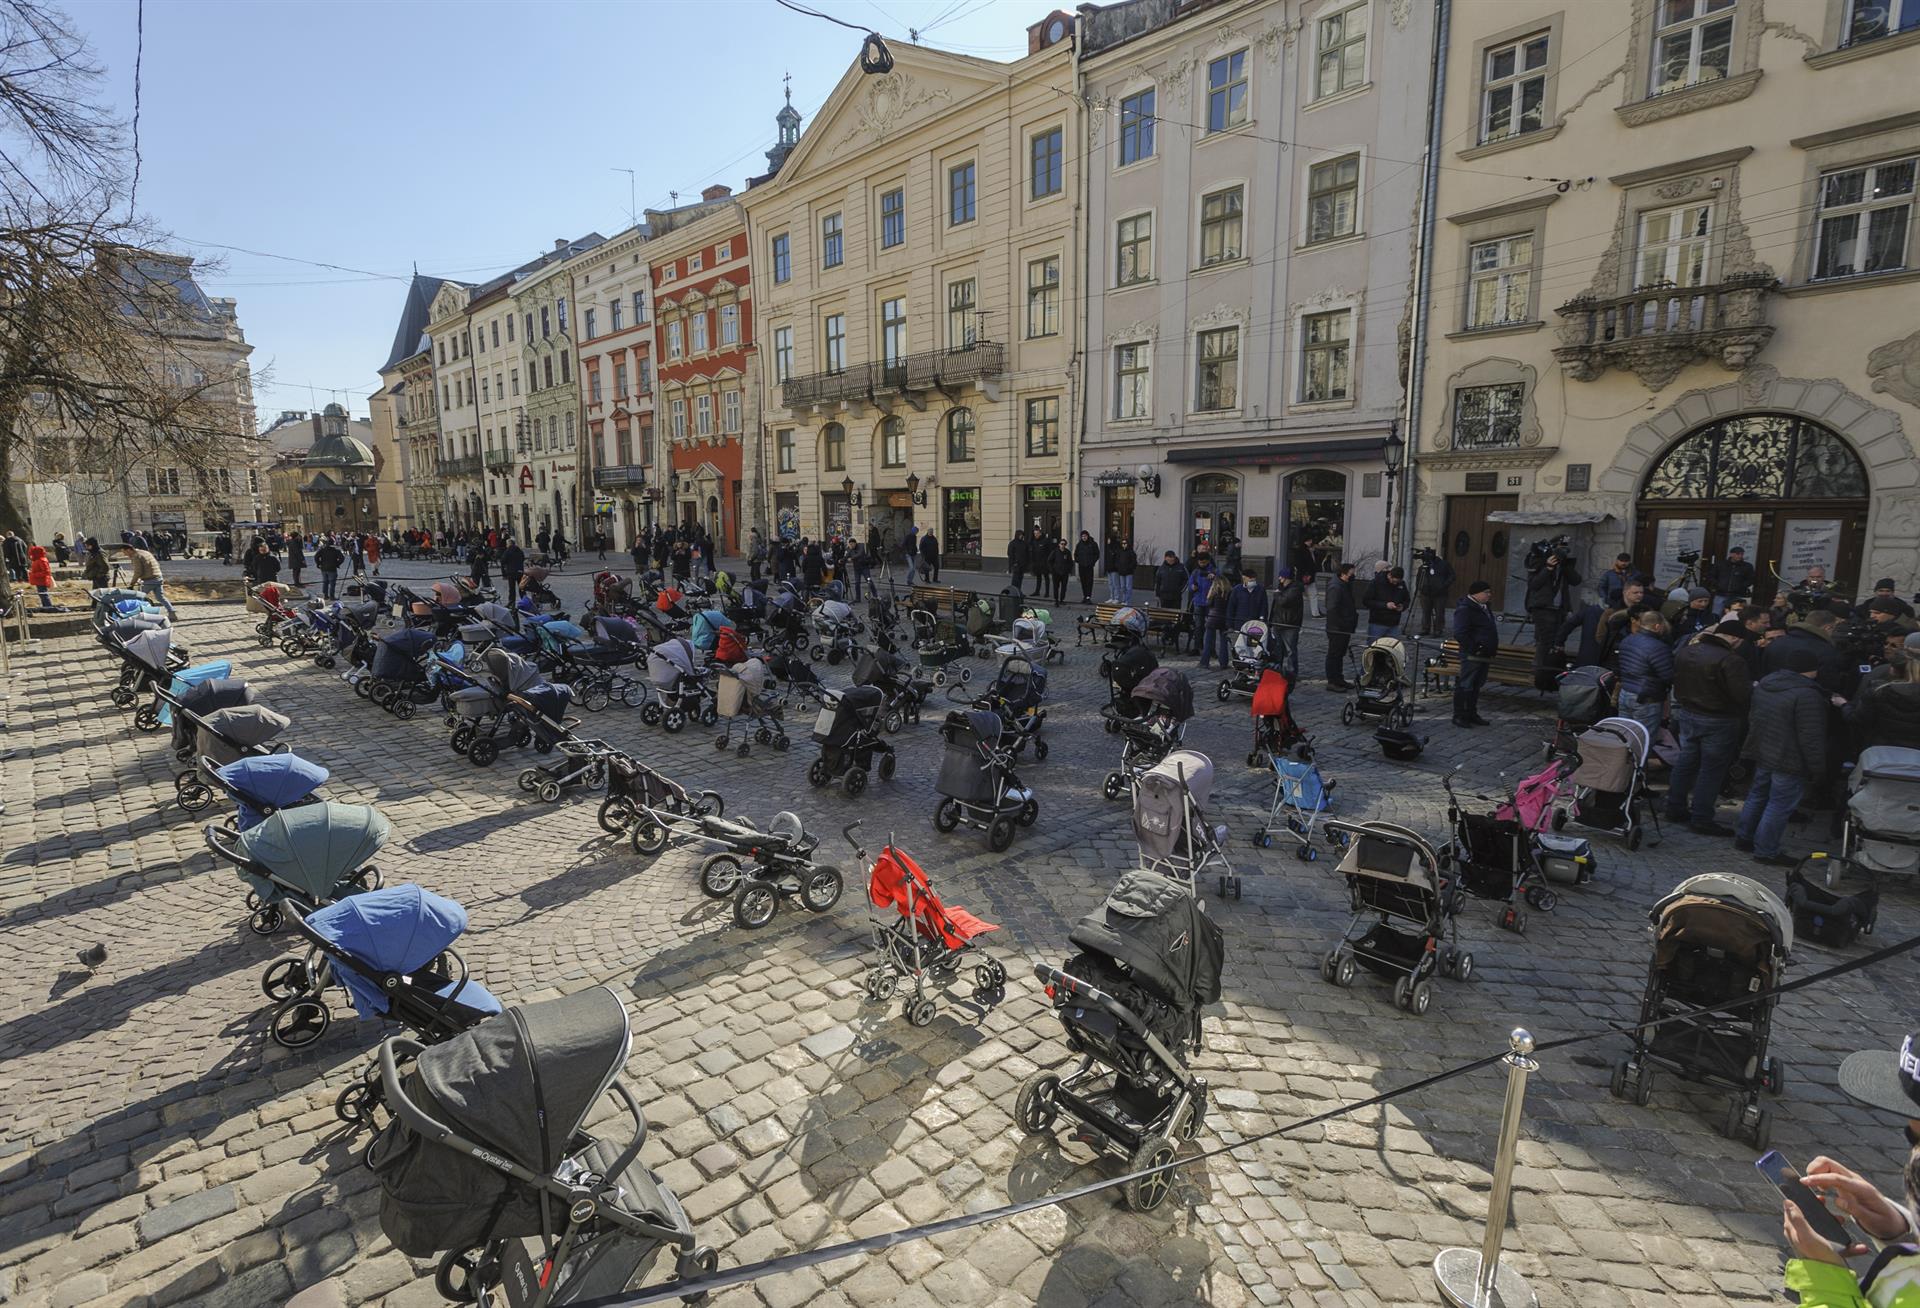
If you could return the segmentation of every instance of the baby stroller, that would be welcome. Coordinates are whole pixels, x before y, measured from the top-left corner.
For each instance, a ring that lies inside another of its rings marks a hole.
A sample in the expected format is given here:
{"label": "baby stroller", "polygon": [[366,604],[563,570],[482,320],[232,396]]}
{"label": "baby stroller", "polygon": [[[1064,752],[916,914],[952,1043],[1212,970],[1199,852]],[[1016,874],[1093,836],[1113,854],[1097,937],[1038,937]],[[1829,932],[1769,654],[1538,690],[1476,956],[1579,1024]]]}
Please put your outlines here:
{"label": "baby stroller", "polygon": [[1102,787],[1103,796],[1110,801],[1133,789],[1142,773],[1159,763],[1180,744],[1193,711],[1191,686],[1184,675],[1173,668],[1155,668],[1140,679],[1128,698],[1140,708],[1137,716],[1109,719],[1123,736],[1123,752],[1118,769],[1107,774]]}
{"label": "baby stroller", "polygon": [[920,718],[920,710],[928,691],[927,685],[914,679],[902,660],[895,654],[881,650],[861,652],[856,661],[853,674],[854,685],[877,687],[886,698],[885,728],[890,734],[896,733],[906,725],[917,724]]}
{"label": "baby stroller", "polygon": [[670,734],[680,732],[689,721],[696,720],[707,726],[718,721],[717,706],[712,702],[711,689],[697,670],[695,649],[687,639],[676,637],[652,646],[647,655],[648,678],[657,693],[657,699],[646,704],[641,711],[642,721],[649,725],[659,725]]}
{"label": "baby stroller", "polygon": [[967,667],[954,668],[955,662],[972,653],[972,642],[962,636],[954,620],[940,617],[926,609],[914,608],[909,610],[909,618],[912,625],[912,645],[922,668],[929,669],[934,686],[944,687],[954,680],[964,683],[971,680],[972,670]]}
{"label": "baby stroller", "polygon": [[187,686],[171,706],[171,745],[175,758],[185,760],[194,757],[199,731],[207,716],[222,709],[253,704],[256,697],[248,682],[243,679],[221,675],[201,680]]}
{"label": "baby stroller", "polygon": [[[228,660],[218,660],[177,670],[166,684],[155,681],[151,688],[153,699],[135,715],[134,724],[139,730],[151,732],[164,727],[172,727],[176,736],[175,751],[178,756],[182,741],[191,739],[184,734],[176,713],[179,706],[190,699],[194,690],[202,684],[212,681],[225,681],[231,677],[232,665]],[[236,702],[248,702],[249,697]],[[194,700],[200,704],[208,701]],[[244,692],[244,681],[240,685]]]}
{"label": "baby stroller", "polygon": [[837,903],[843,891],[843,876],[836,867],[814,860],[820,839],[806,832],[797,814],[782,810],[763,831],[747,820],[728,820],[712,814],[699,820],[698,838],[726,846],[722,851],[707,855],[700,865],[699,880],[703,894],[714,899],[732,898],[735,924],[747,929],[759,929],[771,923],[781,900],[797,898],[810,913],[825,913]]}
{"label": "baby stroller", "polygon": [[1030,827],[1039,815],[1038,801],[1014,774],[1015,753],[1005,741],[1006,726],[998,714],[986,709],[951,710],[939,731],[946,744],[935,790],[941,796],[933,816],[934,826],[943,833],[950,832],[962,823],[987,832],[989,848],[998,853],[1011,845],[1016,824]]}
{"label": "baby stroller", "polygon": [[623,616],[631,612],[635,606],[631,583],[620,575],[608,570],[602,570],[595,573],[592,578],[593,598],[591,609],[594,613],[612,616]]}
{"label": "baby stroller", "polygon": [[[879,957],[865,975],[865,990],[870,999],[883,1003],[894,996],[903,981],[911,987],[903,1009],[911,1026],[928,1026],[936,1014],[936,1001],[927,991],[953,984],[966,964],[973,962],[974,1000],[984,1007],[1002,999],[1007,975],[1004,966],[984,953],[977,943],[982,936],[999,928],[960,907],[943,904],[915,859],[890,842],[873,861],[868,880],[868,903],[884,912],[870,918],[871,935]],[[851,844],[859,823],[846,829]],[[856,852],[864,861],[869,855],[855,843]]]}
{"label": "baby stroller", "polygon": [[764,631],[765,641],[769,651],[796,653],[806,646],[808,638],[806,609],[802,601],[793,591],[781,589],[769,595]]}
{"label": "baby stroller", "polygon": [[1268,665],[1268,626],[1263,620],[1255,619],[1243,624],[1235,636],[1227,675],[1223,676],[1217,685],[1217,699],[1225,703],[1235,695],[1253,695]]}
{"label": "baby stroller", "polygon": [[996,712],[1012,736],[1009,746],[1016,759],[1029,741],[1033,744],[1035,762],[1045,762],[1049,744],[1038,735],[1047,717],[1044,703],[1048,678],[1044,665],[1035,663],[1025,655],[1014,654],[1005,658],[997,675],[981,696],[972,701],[972,707]]}
{"label": "baby stroller", "polygon": [[1291,713],[1291,682],[1278,669],[1266,668],[1261,672],[1252,696],[1253,746],[1246,761],[1249,767],[1274,766],[1284,755],[1308,763],[1312,758],[1312,739],[1297,723]]}
{"label": "baby stroller", "polygon": [[823,702],[811,738],[822,747],[820,756],[808,767],[807,780],[816,789],[840,781],[848,797],[858,797],[866,788],[868,770],[876,768],[881,781],[892,780],[898,762],[892,746],[881,734],[881,721],[886,705],[884,693],[877,687],[855,686]]}
{"label": "baby stroller", "polygon": [[1181,749],[1141,774],[1133,792],[1132,825],[1144,867],[1178,881],[1191,890],[1208,867],[1216,869],[1219,896],[1241,898],[1241,882],[1223,851],[1227,828],[1210,822],[1203,811],[1211,797],[1213,766],[1205,754]]}
{"label": "baby stroller", "polygon": [[1037,1071],[1021,1085],[1015,1104],[1014,1121],[1026,1135],[1046,1134],[1063,1112],[1079,1124],[1075,1139],[1123,1159],[1127,1173],[1149,1172],[1122,1187],[1123,1203],[1137,1213],[1157,1208],[1172,1188],[1172,1174],[1155,1170],[1173,1162],[1180,1143],[1197,1137],[1206,1114],[1208,1085],[1188,1068],[1189,1053],[1201,1049],[1201,1009],[1220,999],[1224,946],[1222,931],[1204,911],[1204,904],[1178,885],[1152,871],[1125,872],[1102,905],[1073,926],[1069,939],[1081,951],[1058,969],[1042,963],[1034,968],[1065,1028],[1068,1046],[1081,1060],[1069,1073]]}
{"label": "baby stroller", "polygon": [[1405,647],[1397,637],[1382,636],[1369,643],[1361,654],[1360,669],[1352,696],[1341,712],[1342,725],[1352,725],[1358,720],[1404,730],[1412,721],[1412,708],[1406,702],[1407,675]]}
{"label": "baby stroller", "polygon": [[[209,761],[215,766],[223,766],[251,757],[261,757],[271,754],[270,743],[291,727],[291,719],[263,704],[253,703],[218,709],[200,719],[197,736],[197,752],[202,762]],[[196,768],[181,774],[190,781],[198,776]],[[176,780],[177,791],[186,789],[188,783]]]}
{"label": "baby stroller", "polygon": [[1106,644],[1111,651],[1120,651],[1144,644],[1149,630],[1149,619],[1145,612],[1137,608],[1129,606],[1117,610],[1106,624]]}
{"label": "baby stroller", "polygon": [[730,747],[736,722],[752,723],[750,732],[743,727],[743,738],[737,749],[739,757],[748,757],[753,742],[768,745],[783,753],[791,746],[783,722],[784,698],[772,684],[768,665],[760,659],[750,658],[720,673],[716,690],[716,710],[724,725],[723,733],[715,742],[716,750],[725,751]]}
{"label": "baby stroller", "polygon": [[1421,1016],[1430,1009],[1434,974],[1465,981],[1473,974],[1473,955],[1458,948],[1454,940],[1454,894],[1443,884],[1440,857],[1424,838],[1404,827],[1388,823],[1329,820],[1328,827],[1346,838],[1346,850],[1338,870],[1348,886],[1354,914],[1341,940],[1321,961],[1322,978],[1343,988],[1352,986],[1359,966],[1383,977],[1394,977],[1393,999],[1397,1007]]}
{"label": "baby stroller", "polygon": [[865,629],[849,605],[838,599],[828,599],[821,602],[814,614],[815,639],[810,651],[811,657],[817,661],[824,658],[830,666],[836,666],[844,659],[852,657],[858,651],[857,637]]}
{"label": "baby stroller", "polygon": [[693,615],[688,639],[695,649],[704,655],[711,657],[719,640],[721,630],[733,628],[733,620],[718,608],[702,609]]}
{"label": "baby stroller", "polygon": [[1123,722],[1141,718],[1152,711],[1149,705],[1135,697],[1135,690],[1143,678],[1158,667],[1157,658],[1143,643],[1103,654],[1098,673],[1107,683],[1109,691],[1108,701],[1100,710],[1105,729],[1110,734],[1118,733]]}
{"label": "baby stroller", "polygon": [[1535,860],[1544,878],[1553,883],[1580,885],[1592,880],[1598,868],[1589,839],[1552,832],[1552,823],[1576,763],[1569,756],[1556,756],[1539,772],[1522,780],[1513,790],[1510,800],[1495,811],[1496,818],[1517,823],[1529,834]]}
{"label": "baby stroller", "polygon": [[247,900],[251,929],[261,935],[271,934],[281,922],[281,904],[289,904],[304,912],[383,884],[380,873],[371,861],[391,834],[388,822],[372,807],[325,801],[280,810],[246,831],[209,824],[204,830],[205,842],[216,855],[235,865],[250,890]]}
{"label": "baby stroller", "polygon": [[1064,657],[1058,638],[1048,633],[1049,614],[1040,610],[1027,610],[1012,621],[1008,638],[995,646],[994,652],[1003,657],[1014,654],[1037,659],[1043,664],[1062,661]]}
{"label": "baby stroller", "polygon": [[1823,852],[1813,852],[1786,873],[1786,902],[1792,914],[1795,928],[1800,936],[1831,946],[1844,947],[1861,935],[1871,935],[1877,921],[1880,873],[1878,867],[1853,863],[1844,857],[1834,858]]}
{"label": "baby stroller", "polygon": [[[1253,835],[1253,843],[1262,848],[1270,847],[1275,834],[1284,832],[1297,842],[1296,857],[1303,862],[1316,862],[1320,854],[1314,843],[1315,834],[1324,814],[1330,809],[1335,782],[1325,780],[1312,759],[1283,754],[1264,753],[1274,774],[1274,788],[1265,822]],[[1324,834],[1327,844],[1335,850],[1344,848],[1345,838],[1341,833],[1331,830]]]}
{"label": "baby stroller", "polygon": [[447,693],[453,727],[449,740],[450,747],[478,767],[487,767],[497,760],[503,746],[518,747],[532,739],[528,724],[510,711],[509,697],[546,685],[534,663],[496,647],[482,655],[482,675],[473,686]]}
{"label": "baby stroller", "polygon": [[1687,1079],[1733,1092],[1719,1130],[1730,1139],[1746,1138],[1756,1150],[1767,1148],[1772,1114],[1759,1106],[1760,1091],[1779,1094],[1785,1068],[1768,1053],[1775,998],[1722,1007],[1782,983],[1794,944],[1792,913],[1768,889],[1751,879],[1712,872],[1685,879],[1649,911],[1656,941],[1631,1052],[1613,1071],[1611,1095],[1645,1106],[1651,1099],[1656,1065]]}
{"label": "baby stroller", "polygon": [[1873,872],[1910,876],[1920,871],[1920,750],[1891,746],[1873,746],[1862,751],[1849,780],[1848,812],[1842,838],[1845,859]]}
{"label": "baby stroller", "polygon": [[1647,801],[1645,765],[1651,739],[1644,724],[1628,717],[1604,718],[1576,738],[1579,762],[1567,780],[1575,788],[1573,804],[1555,814],[1555,828],[1568,824],[1622,838],[1630,851],[1641,847],[1646,822],[1652,821],[1657,843],[1660,832],[1657,810]]}
{"label": "baby stroller", "polygon": [[1581,732],[1617,713],[1619,687],[1617,674],[1603,667],[1586,665],[1572,668],[1559,676],[1556,695],[1557,709],[1555,732],[1547,750],[1549,757],[1577,754],[1577,738]]}
{"label": "baby stroller", "polygon": [[[289,1049],[311,1044],[322,1037],[332,1021],[324,993],[333,986],[344,988],[359,1015],[402,1023],[425,1043],[437,1043],[502,1010],[499,1001],[478,983],[468,979],[465,963],[451,946],[465,930],[468,920],[463,906],[407,883],[348,897],[305,916],[289,906],[288,918],[306,948],[305,956],[279,959],[263,970],[261,992],[276,1004],[268,1029],[275,1042]],[[345,1090],[336,1103],[336,1114],[349,1125],[368,1121],[379,1094],[378,1081],[364,1077]]]}
{"label": "baby stroller", "polygon": [[1466,895],[1496,903],[1495,923],[1501,928],[1523,935],[1527,917],[1514,901],[1519,898],[1536,911],[1552,912],[1558,896],[1543,883],[1531,834],[1506,805],[1492,813],[1469,813],[1454,789],[1452,771],[1442,779],[1448,798],[1447,814],[1453,837],[1441,856],[1443,869]]}
{"label": "baby stroller", "polygon": [[[631,1052],[631,1035],[624,1006],[612,990],[596,987],[565,997],[509,1010],[431,1047],[403,1035],[384,1040],[377,1053],[383,1096],[394,1117],[364,1155],[381,1186],[380,1227],[397,1249],[417,1259],[440,1254],[435,1283],[447,1299],[482,1304],[501,1288],[509,1308],[542,1308],[613,1296],[642,1284],[665,1246],[673,1249],[673,1274],[682,1280],[718,1269],[716,1252],[696,1243],[691,1223],[675,1196],[639,1158],[648,1129],[640,1104],[618,1078]],[[585,1120],[605,1093],[632,1116],[632,1137],[624,1146],[588,1133]]]}
{"label": "baby stroller", "polygon": [[616,751],[609,760],[608,796],[602,802],[597,817],[602,829],[612,835],[629,834],[635,852],[652,857],[665,849],[675,831],[682,830],[708,816],[720,817],[726,807],[723,797],[713,790],[693,791],[629,755]]}
{"label": "baby stroller", "polygon": [[249,589],[245,603],[246,611],[261,615],[261,621],[254,627],[261,649],[269,649],[279,640],[281,631],[296,629],[299,621],[297,610],[287,602],[285,590],[277,584],[267,581]]}
{"label": "baby stroller", "polygon": [[330,777],[326,768],[290,752],[244,757],[223,765],[205,757],[201,758],[191,786],[182,788],[181,803],[190,812],[197,812],[211,802],[216,789],[228,795],[237,805],[233,826],[235,832],[247,832],[277,811],[317,801],[317,791]]}
{"label": "baby stroller", "polygon": [[419,705],[431,703],[437,694],[429,679],[426,661],[435,641],[432,634],[420,628],[404,628],[380,638],[375,648],[369,676],[356,685],[356,689],[365,688],[365,697],[402,720],[412,719]]}

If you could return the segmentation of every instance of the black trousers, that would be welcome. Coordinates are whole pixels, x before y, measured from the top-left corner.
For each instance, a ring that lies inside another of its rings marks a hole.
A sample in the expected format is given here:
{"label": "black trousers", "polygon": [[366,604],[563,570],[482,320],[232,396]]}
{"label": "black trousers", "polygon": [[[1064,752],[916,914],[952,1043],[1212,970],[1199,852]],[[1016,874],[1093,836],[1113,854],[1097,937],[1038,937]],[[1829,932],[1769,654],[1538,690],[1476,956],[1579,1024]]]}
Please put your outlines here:
{"label": "black trousers", "polygon": [[1010,572],[1010,589],[1019,592],[1024,590],[1024,584],[1025,570],[1020,568],[1012,568]]}
{"label": "black trousers", "polygon": [[1561,609],[1534,609],[1528,611],[1534,630],[1534,672],[1537,683],[1541,678],[1541,674],[1550,667],[1563,639],[1562,630],[1568,616],[1566,611]]}
{"label": "black trousers", "polygon": [[1082,603],[1090,603],[1094,580],[1094,569],[1090,567],[1083,567],[1078,570],[1078,577],[1081,590],[1082,590]]}
{"label": "black trousers", "polygon": [[1462,660],[1455,679],[1453,697],[1453,716],[1456,721],[1469,720],[1478,716],[1478,701],[1481,690],[1488,678],[1490,670],[1490,660],[1475,658]]}
{"label": "black trousers", "polygon": [[1346,658],[1352,636],[1350,632],[1341,633],[1331,631],[1327,632],[1327,650],[1325,664],[1325,677],[1329,684],[1342,683],[1347,681],[1345,666]]}
{"label": "black trousers", "polygon": [[1070,575],[1066,574],[1053,574],[1052,597],[1054,603],[1063,604],[1067,602],[1067,594]]}

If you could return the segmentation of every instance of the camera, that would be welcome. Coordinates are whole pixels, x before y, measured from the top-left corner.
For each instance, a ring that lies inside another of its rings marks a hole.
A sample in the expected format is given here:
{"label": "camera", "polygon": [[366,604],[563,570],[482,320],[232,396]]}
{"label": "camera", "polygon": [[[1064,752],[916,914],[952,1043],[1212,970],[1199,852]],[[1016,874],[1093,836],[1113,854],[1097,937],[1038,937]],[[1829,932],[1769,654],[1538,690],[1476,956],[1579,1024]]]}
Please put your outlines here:
{"label": "camera", "polygon": [[1431,547],[1420,547],[1415,550],[1413,557],[1419,563],[1428,567],[1432,567],[1440,561],[1440,555]]}
{"label": "camera", "polygon": [[1530,572],[1544,566],[1550,557],[1556,557],[1564,562],[1572,557],[1572,548],[1570,540],[1566,535],[1560,535],[1530,543],[1525,556],[1525,565]]}
{"label": "camera", "polygon": [[1697,550],[1680,551],[1675,557],[1677,561],[1684,566],[1690,566],[1699,562],[1702,556],[1701,551]]}

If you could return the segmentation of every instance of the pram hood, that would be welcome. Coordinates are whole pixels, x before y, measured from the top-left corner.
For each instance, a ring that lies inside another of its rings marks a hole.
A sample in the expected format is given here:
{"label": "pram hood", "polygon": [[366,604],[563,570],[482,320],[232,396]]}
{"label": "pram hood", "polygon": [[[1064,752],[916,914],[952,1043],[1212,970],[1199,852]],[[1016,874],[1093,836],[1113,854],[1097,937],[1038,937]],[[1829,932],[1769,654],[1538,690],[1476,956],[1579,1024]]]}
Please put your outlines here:
{"label": "pram hood", "polygon": [[1130,606],[1119,609],[1108,621],[1109,628],[1123,631],[1135,637],[1143,637],[1148,630],[1149,622],[1146,614],[1140,609]]}
{"label": "pram hood", "polygon": [[1291,684],[1281,672],[1273,668],[1268,668],[1262,671],[1252,698],[1251,715],[1256,718],[1282,718],[1288,716]]}
{"label": "pram hood", "polygon": [[254,703],[254,694],[248,683],[242,679],[229,677],[216,677],[190,686],[179,698],[182,714],[173,721],[173,744],[176,749],[185,749],[197,741],[195,719],[204,720],[208,715],[221,709]]}
{"label": "pram hood", "polygon": [[902,675],[903,662],[896,654],[883,650],[862,651],[854,666],[853,680],[856,685],[877,685],[890,684],[899,680]]}
{"label": "pram hood", "polygon": [[1760,939],[1768,941],[1783,955],[1791,953],[1794,941],[1793,912],[1770,889],[1752,879],[1728,873],[1704,873],[1683,880],[1651,909],[1648,916],[1656,926],[1657,958],[1670,952],[1670,944],[1686,939],[1716,947],[1752,952]]}
{"label": "pram hood", "polygon": [[1439,857],[1426,841],[1411,831],[1386,823],[1365,822],[1353,834],[1337,871],[1343,877],[1385,881],[1437,897],[1439,888]]}
{"label": "pram hood", "polygon": [[[460,937],[468,923],[463,906],[408,882],[352,896],[316,911],[306,919],[307,926],[316,934],[370,970],[407,976],[428,966]],[[344,967],[334,973],[349,992],[356,1010],[367,1015],[388,1013],[391,1002],[378,984]],[[500,1002],[476,982],[467,981],[450,998],[464,1006],[488,1012],[500,1012]]]}
{"label": "pram hood", "polygon": [[649,677],[655,685],[670,686],[682,676],[692,676],[695,672],[695,649],[686,638],[675,638],[657,644],[649,650],[647,661]]}
{"label": "pram hood", "polygon": [[1144,675],[1131,692],[1135,698],[1160,705],[1175,721],[1186,722],[1193,716],[1194,708],[1191,684],[1184,674],[1172,667],[1156,667]]}
{"label": "pram hood", "polygon": [[1212,763],[1206,756],[1195,751],[1176,750],[1142,774],[1134,787],[1131,815],[1134,834],[1145,857],[1159,859],[1197,856],[1199,843],[1189,825],[1189,818],[1204,827],[1204,818],[1196,812],[1210,798],[1213,775]]}
{"label": "pram hood", "polygon": [[1581,733],[1575,740],[1579,763],[1570,778],[1572,784],[1608,794],[1623,794],[1632,786],[1639,769],[1643,767],[1651,739],[1646,727],[1633,719],[1613,717],[1603,719]]}
{"label": "pram hood", "polygon": [[757,695],[767,690],[770,680],[770,672],[765,662],[757,658],[750,658],[734,666],[729,674],[739,681],[749,694]]}
{"label": "pram hood", "polygon": [[124,638],[123,646],[128,656],[156,671],[164,671],[172,640],[172,629],[166,626],[142,627]]}
{"label": "pram hood", "polygon": [[572,699],[572,692],[569,686],[542,682],[519,693],[519,697],[538,714],[557,723],[563,716]]}
{"label": "pram hood", "polygon": [[691,625],[691,640],[699,648],[710,649],[716,643],[720,629],[733,627],[734,623],[725,613],[717,609],[704,609],[694,614]]}
{"label": "pram hood", "polygon": [[431,584],[431,592],[434,602],[445,608],[457,607],[463,603],[464,596],[460,587],[452,582],[442,581]]}
{"label": "pram hood", "polygon": [[202,753],[217,754],[217,746],[223,743],[231,747],[244,748],[261,745],[278,737],[291,725],[291,719],[266,705],[258,704],[246,704],[214,711],[203,718],[200,742]]}
{"label": "pram hood", "polygon": [[1109,678],[1112,688],[1121,695],[1133,695],[1142,679],[1159,667],[1157,657],[1144,645],[1135,645],[1112,655],[1108,667]]}
{"label": "pram hood", "polygon": [[821,602],[817,611],[819,619],[824,622],[836,624],[844,624],[852,621],[854,616],[851,607],[843,601],[832,599]]}
{"label": "pram hood", "polygon": [[861,723],[870,724],[877,719],[885,704],[884,691],[872,686],[854,686],[841,693],[833,703],[830,730],[831,743],[839,743]]}
{"label": "pram hood", "polygon": [[601,616],[595,620],[595,639],[604,644],[636,646],[642,643],[640,632],[635,623],[625,617]]}
{"label": "pram hood", "polygon": [[1406,656],[1404,644],[1396,637],[1382,636],[1368,644],[1361,654],[1361,675],[1364,680],[1372,680],[1384,673],[1396,682],[1405,680]]}
{"label": "pram hood", "polygon": [[325,767],[291,752],[244,758],[217,768],[217,775],[239,798],[242,803],[260,807],[282,808],[303,801],[328,780],[331,773]]}
{"label": "pram hood", "polygon": [[1853,776],[1853,783],[1856,788],[1870,781],[1920,782],[1920,749],[1881,745],[1867,748],[1860,752]]}
{"label": "pram hood", "polygon": [[550,569],[545,565],[534,563],[526,563],[523,568],[523,581],[529,584],[538,585],[545,582],[550,574]]}
{"label": "pram hood", "polygon": [[1000,716],[990,710],[980,709],[956,710],[949,712],[940,729],[940,733],[950,746],[956,745],[970,750],[977,746],[990,749],[998,746],[1005,727]]}
{"label": "pram hood", "polygon": [[543,679],[536,665],[518,654],[495,647],[487,650],[482,654],[482,664],[499,689],[508,693],[521,693],[542,683]]}
{"label": "pram hood", "polygon": [[1564,722],[1592,723],[1607,716],[1617,703],[1617,675],[1609,669],[1595,665],[1585,665],[1568,670],[1557,682],[1557,713]]}
{"label": "pram hood", "polygon": [[1035,663],[1023,653],[1013,653],[1004,658],[999,671],[988,689],[988,695],[1003,700],[1010,709],[1017,711],[1038,706],[1044,699],[1047,687],[1047,673],[1041,665]]}
{"label": "pram hood", "polygon": [[1265,621],[1260,619],[1251,619],[1240,626],[1237,633],[1237,643],[1241,643],[1250,648],[1263,647],[1268,638],[1269,630]]}
{"label": "pram hood", "polygon": [[590,639],[586,630],[569,620],[561,618],[552,618],[538,624],[538,629],[543,639],[550,645],[562,646],[573,643],[586,641]]}
{"label": "pram hood", "polygon": [[494,602],[484,602],[474,607],[472,614],[483,622],[492,624],[510,631],[518,631],[521,625],[519,616],[511,607]]}
{"label": "pram hood", "polygon": [[548,1176],[566,1155],[567,1145],[594,1103],[624,1067],[631,1047],[626,1009],[610,989],[600,986],[554,1000],[518,1008],[517,1016],[487,1021],[421,1053],[416,1065],[421,1081],[438,1105],[447,1124],[537,1174]]}
{"label": "pram hood", "polygon": [[280,810],[240,837],[240,845],[250,861],[270,871],[278,879],[311,896],[324,899],[344,879],[365,865],[384,845],[390,833],[390,823],[372,807],[330,801]]}
{"label": "pram hood", "polygon": [[1101,906],[1081,919],[1068,936],[1074,945],[1124,965],[1135,978],[1184,1014],[1220,999],[1224,944],[1221,928],[1204,912],[1199,900],[1179,884],[1156,873],[1135,869],[1124,874]]}
{"label": "pram hood", "polygon": [[1047,622],[1037,616],[1029,615],[1015,620],[1011,627],[1012,638],[1017,641],[1032,644],[1044,641],[1047,634]]}
{"label": "pram hood", "polygon": [[[168,687],[168,693],[175,702],[184,698],[192,688],[209,680],[227,678],[232,674],[232,664],[225,659],[194,666],[175,672]],[[159,713],[160,723],[170,725],[174,722],[173,703],[162,700]]]}

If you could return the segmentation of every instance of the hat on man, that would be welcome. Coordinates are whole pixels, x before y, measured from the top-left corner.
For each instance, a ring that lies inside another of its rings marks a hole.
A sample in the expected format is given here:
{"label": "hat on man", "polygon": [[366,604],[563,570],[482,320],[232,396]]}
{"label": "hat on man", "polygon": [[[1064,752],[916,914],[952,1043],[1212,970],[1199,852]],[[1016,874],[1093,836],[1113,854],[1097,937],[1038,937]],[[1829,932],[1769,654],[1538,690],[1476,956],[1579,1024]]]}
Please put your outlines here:
{"label": "hat on man", "polygon": [[1695,586],[1688,588],[1686,595],[1689,602],[1701,600],[1710,600],[1712,596],[1710,591],[1702,587]]}
{"label": "hat on man", "polygon": [[1776,656],[1779,667],[1784,670],[1799,674],[1803,674],[1818,671],[1820,663],[1818,656],[1813,650],[1805,648],[1800,644],[1783,641]]}
{"label": "hat on man", "polygon": [[1744,556],[1744,546],[1734,545],[1728,551],[1729,556],[1737,554]]}
{"label": "hat on man", "polygon": [[1712,634],[1729,638],[1744,638],[1749,634],[1746,629],[1743,614],[1725,618],[1712,629]]}
{"label": "hat on man", "polygon": [[1905,1038],[1898,1052],[1880,1049],[1855,1052],[1842,1061],[1839,1071],[1839,1086],[1848,1096],[1862,1103],[1909,1119],[1920,1118],[1920,1032]]}
{"label": "hat on man", "polygon": [[1874,590],[1897,590],[1894,578],[1888,577],[1877,580],[1874,584]]}
{"label": "hat on man", "polygon": [[1475,580],[1468,586],[1467,593],[1471,596],[1486,594],[1490,594],[1493,588],[1491,584],[1484,580]]}

